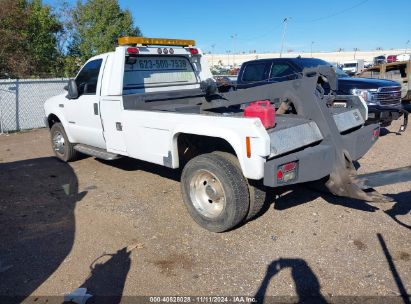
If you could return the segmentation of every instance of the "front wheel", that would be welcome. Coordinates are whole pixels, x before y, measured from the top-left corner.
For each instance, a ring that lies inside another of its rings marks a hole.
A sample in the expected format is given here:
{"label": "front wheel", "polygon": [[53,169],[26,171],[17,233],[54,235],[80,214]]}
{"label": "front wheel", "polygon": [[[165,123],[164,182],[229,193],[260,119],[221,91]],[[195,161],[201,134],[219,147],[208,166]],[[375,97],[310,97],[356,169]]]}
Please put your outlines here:
{"label": "front wheel", "polygon": [[249,208],[250,203],[247,182],[240,169],[231,162],[222,156],[217,154],[212,153],[198,156],[189,161],[182,172],[181,184],[183,199],[189,213],[194,220],[202,227],[213,232],[223,232],[231,229],[238,225],[246,218]]}
{"label": "front wheel", "polygon": [[51,142],[53,150],[56,156],[64,162],[68,162],[76,160],[78,156],[78,152],[74,149],[74,145],[69,141],[63,126],[61,123],[55,123],[50,130],[51,134]]}

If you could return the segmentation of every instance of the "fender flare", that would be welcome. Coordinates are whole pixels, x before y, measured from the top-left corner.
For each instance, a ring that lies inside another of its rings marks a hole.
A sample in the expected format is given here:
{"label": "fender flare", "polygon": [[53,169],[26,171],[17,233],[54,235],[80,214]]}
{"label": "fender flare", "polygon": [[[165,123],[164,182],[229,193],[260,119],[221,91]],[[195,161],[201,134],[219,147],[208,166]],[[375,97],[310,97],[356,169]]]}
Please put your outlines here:
{"label": "fender flare", "polygon": [[66,134],[68,138],[71,143],[74,143],[75,141],[70,131],[69,125],[67,121],[64,117],[63,113],[62,113],[59,111],[54,111],[49,113],[48,112],[46,119],[48,120],[51,115],[53,115],[57,117],[60,122],[63,126]]}
{"label": "fender flare", "polygon": [[234,133],[229,136],[231,134],[224,134],[227,136],[221,136],[221,134],[217,134],[214,132],[187,132],[187,130],[174,130],[171,135],[171,139],[172,141],[171,146],[172,168],[177,168],[180,166],[179,161],[178,143],[177,138],[178,140],[179,135],[184,134],[200,136],[210,137],[226,141],[231,147],[235,153],[238,160],[240,164],[241,170],[246,178],[254,179],[259,180],[264,176],[263,169],[264,171],[264,162],[262,156],[256,155],[251,158],[247,158],[246,153],[246,144],[241,142],[241,139]]}

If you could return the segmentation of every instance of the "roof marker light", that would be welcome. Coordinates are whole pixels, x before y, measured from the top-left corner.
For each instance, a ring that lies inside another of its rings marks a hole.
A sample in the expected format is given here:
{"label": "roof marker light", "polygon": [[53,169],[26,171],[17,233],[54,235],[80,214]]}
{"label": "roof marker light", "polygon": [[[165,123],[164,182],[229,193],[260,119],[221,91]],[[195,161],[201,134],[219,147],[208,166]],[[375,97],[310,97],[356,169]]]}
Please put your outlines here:
{"label": "roof marker light", "polygon": [[132,54],[134,55],[139,54],[139,49],[135,47],[129,47],[128,49],[127,47],[127,52],[128,54]]}
{"label": "roof marker light", "polygon": [[192,56],[193,55],[198,55],[199,54],[199,50],[196,48],[188,48],[188,49]]}

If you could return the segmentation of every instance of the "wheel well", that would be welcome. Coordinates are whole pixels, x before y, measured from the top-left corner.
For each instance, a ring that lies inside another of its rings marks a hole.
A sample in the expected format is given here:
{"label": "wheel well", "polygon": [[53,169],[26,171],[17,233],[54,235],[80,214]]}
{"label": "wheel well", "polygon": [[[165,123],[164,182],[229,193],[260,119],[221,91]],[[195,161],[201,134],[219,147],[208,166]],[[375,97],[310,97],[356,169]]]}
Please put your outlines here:
{"label": "wheel well", "polygon": [[50,129],[51,129],[51,128],[55,123],[60,122],[61,122],[59,118],[55,115],[54,114],[50,114],[48,117],[48,125]]}
{"label": "wheel well", "polygon": [[177,140],[177,145],[179,160],[180,167],[183,167],[188,161],[197,156],[202,154],[209,153],[216,151],[221,151],[230,153],[236,156],[235,151],[229,142],[222,138],[206,136],[190,134],[179,134]]}

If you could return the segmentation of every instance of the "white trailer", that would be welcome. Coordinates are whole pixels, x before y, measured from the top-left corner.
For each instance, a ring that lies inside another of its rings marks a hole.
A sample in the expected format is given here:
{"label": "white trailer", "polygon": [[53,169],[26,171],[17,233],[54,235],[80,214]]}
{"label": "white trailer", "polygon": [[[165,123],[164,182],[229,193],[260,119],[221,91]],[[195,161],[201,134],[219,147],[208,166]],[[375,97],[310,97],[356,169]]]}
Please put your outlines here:
{"label": "white trailer", "polygon": [[356,60],[348,61],[344,63],[342,68],[346,73],[350,75],[354,75],[362,72],[365,68],[365,62],[363,59],[360,59]]}

